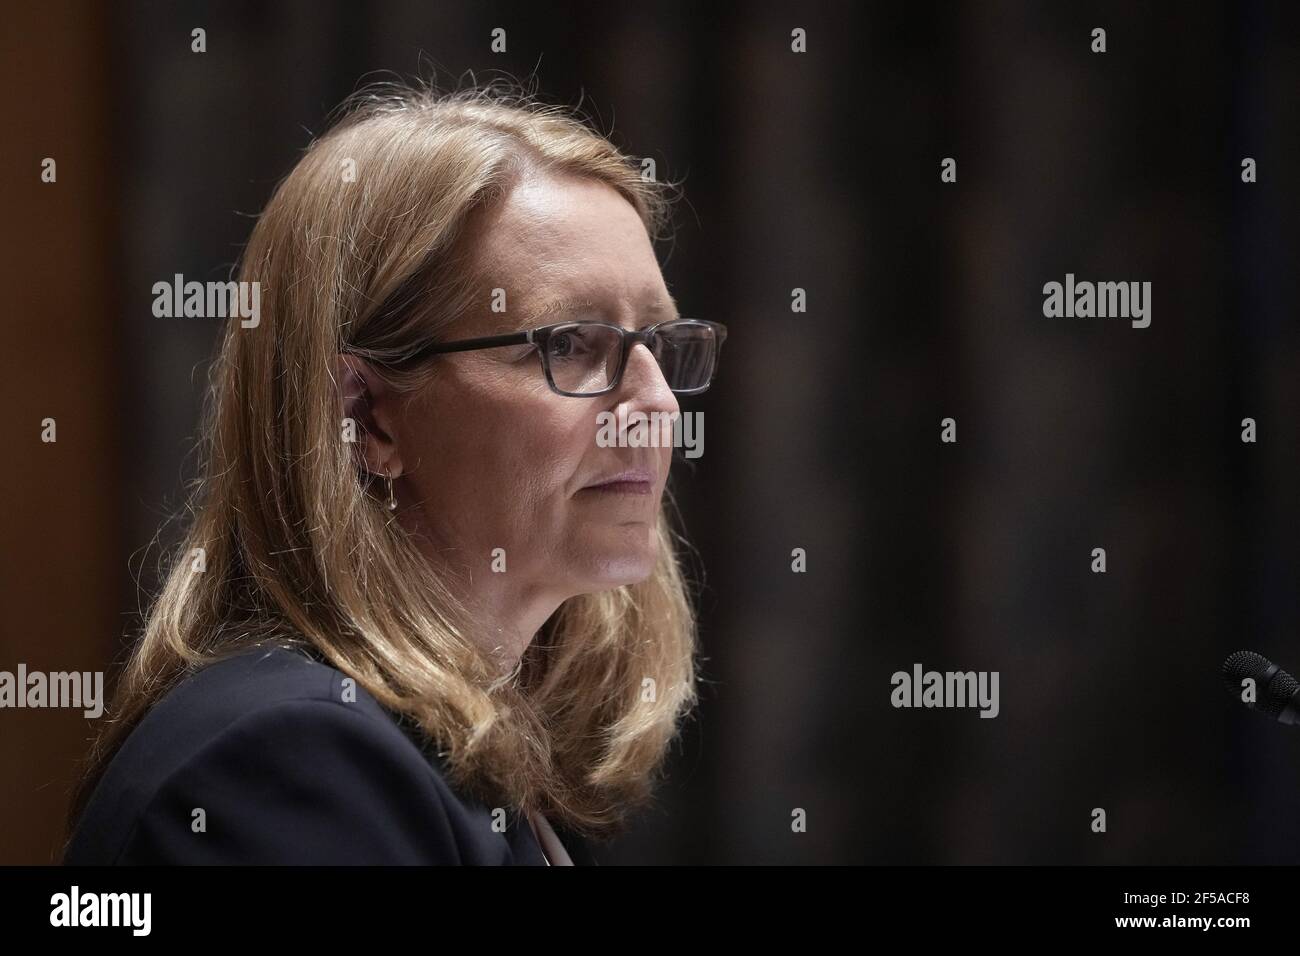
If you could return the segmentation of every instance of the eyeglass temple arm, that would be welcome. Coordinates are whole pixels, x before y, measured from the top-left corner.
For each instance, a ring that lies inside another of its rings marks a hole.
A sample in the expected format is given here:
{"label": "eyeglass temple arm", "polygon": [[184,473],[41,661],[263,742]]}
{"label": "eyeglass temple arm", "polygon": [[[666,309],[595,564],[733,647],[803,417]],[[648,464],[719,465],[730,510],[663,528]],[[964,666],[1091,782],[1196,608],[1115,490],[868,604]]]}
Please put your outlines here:
{"label": "eyeglass temple arm", "polygon": [[530,343],[534,341],[532,331],[468,339],[442,343],[431,343],[420,348],[409,357],[406,361],[414,361],[429,355],[474,350]]}

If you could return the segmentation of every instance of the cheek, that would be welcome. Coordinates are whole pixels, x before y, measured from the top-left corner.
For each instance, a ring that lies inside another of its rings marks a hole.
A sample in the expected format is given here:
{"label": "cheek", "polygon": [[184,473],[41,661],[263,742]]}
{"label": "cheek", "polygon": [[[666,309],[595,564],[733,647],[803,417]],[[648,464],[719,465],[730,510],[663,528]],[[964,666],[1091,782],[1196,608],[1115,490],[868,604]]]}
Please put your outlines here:
{"label": "cheek", "polygon": [[491,525],[498,538],[503,527],[525,534],[564,504],[595,441],[595,418],[581,401],[557,396],[543,384],[495,382],[466,383],[435,389],[420,406],[410,439],[417,452],[416,472],[421,496],[444,509],[454,509],[484,526]]}

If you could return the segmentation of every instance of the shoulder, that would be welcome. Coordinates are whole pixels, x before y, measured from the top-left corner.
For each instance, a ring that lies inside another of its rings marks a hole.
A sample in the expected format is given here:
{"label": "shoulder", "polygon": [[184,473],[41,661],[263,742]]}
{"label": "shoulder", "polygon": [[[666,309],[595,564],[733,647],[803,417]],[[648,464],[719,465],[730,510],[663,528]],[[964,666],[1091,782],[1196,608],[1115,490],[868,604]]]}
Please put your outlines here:
{"label": "shoulder", "polygon": [[[188,675],[157,702],[123,743],[89,801],[65,860],[69,863],[415,863],[516,862],[519,834],[495,833],[491,809],[461,798],[449,788],[436,758],[365,690],[332,666],[294,649],[267,646],[249,650]],[[512,815],[509,830],[520,826]]]}
{"label": "shoulder", "polygon": [[[281,645],[266,645],[251,648],[189,674],[158,701],[136,729],[142,740],[150,742],[150,762],[169,767],[215,736],[225,733],[242,720],[263,721],[284,710],[307,705],[324,719],[337,719],[345,713],[364,714],[391,728],[396,738],[401,732],[395,720],[361,686],[337,669],[303,650]],[[340,708],[315,707],[311,704],[336,704]]]}

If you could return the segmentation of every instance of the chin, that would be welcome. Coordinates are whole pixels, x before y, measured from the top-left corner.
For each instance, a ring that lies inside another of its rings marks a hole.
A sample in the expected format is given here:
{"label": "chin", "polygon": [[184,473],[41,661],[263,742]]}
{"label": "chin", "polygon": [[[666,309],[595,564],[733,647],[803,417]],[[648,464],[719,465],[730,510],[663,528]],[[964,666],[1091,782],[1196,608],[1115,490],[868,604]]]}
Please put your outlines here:
{"label": "chin", "polygon": [[583,576],[589,584],[588,590],[595,591],[644,582],[653,574],[657,563],[659,546],[657,530],[652,524],[614,528],[594,539],[585,547],[580,549],[581,558],[574,563],[586,572]]}

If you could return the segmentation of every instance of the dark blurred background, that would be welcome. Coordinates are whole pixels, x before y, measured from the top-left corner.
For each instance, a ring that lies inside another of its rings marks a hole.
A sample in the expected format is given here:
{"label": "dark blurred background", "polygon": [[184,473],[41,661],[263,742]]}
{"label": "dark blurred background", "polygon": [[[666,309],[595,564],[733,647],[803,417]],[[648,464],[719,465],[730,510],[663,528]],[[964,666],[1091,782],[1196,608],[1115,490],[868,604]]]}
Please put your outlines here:
{"label": "dark blurred background", "polygon": [[[685,314],[725,321],[731,332],[715,389],[685,408],[706,412],[705,456],[675,473],[677,496],[707,576],[700,603],[705,697],[675,750],[655,807],[598,856],[606,863],[1300,863],[1300,735],[1233,704],[1216,676],[1225,654],[1246,646],[1300,669],[1297,271],[1300,27],[1295,4],[987,3],[696,4],[344,2],[75,4],[59,1],[7,7],[3,64],[10,114],[4,139],[5,403],[11,432],[5,481],[0,669],[101,670],[121,656],[171,531],[150,547],[191,473],[204,376],[221,320],[153,318],[151,285],[171,277],[226,279],[257,213],[331,110],[363,81],[414,75],[534,78],[544,100],[582,106],[620,146],[686,183],[674,240],[661,248],[666,277]],[[93,727],[77,710],[0,712],[0,863],[50,862],[76,766]],[[1001,714],[892,708],[890,674],[918,662],[933,670],[999,670]],[[1042,286],[1070,272],[1080,279],[1152,281],[1152,323],[1042,316]],[[58,159],[58,184],[40,183],[42,158]],[[43,417],[58,419],[58,443],[40,443]],[[940,182],[942,158],[958,159],[958,182]],[[939,442],[943,418],[957,419],[958,443]],[[490,52],[492,28],[506,28],[508,53]],[[1091,573],[1092,548],[1106,548],[1108,573]],[[1107,809],[1107,833],[1090,832],[1092,808]],[[1242,418],[1258,421],[1259,442],[1241,442]],[[1241,182],[1242,158],[1257,160],[1259,182]],[[1107,30],[1107,53],[1090,52],[1092,28]],[[807,810],[807,833],[790,832],[793,808]],[[807,289],[807,313],[791,313],[794,287]],[[193,28],[206,29],[207,53],[190,52]],[[791,52],[792,29],[807,30],[807,53]],[[795,547],[807,549],[807,573],[791,573]]]}

